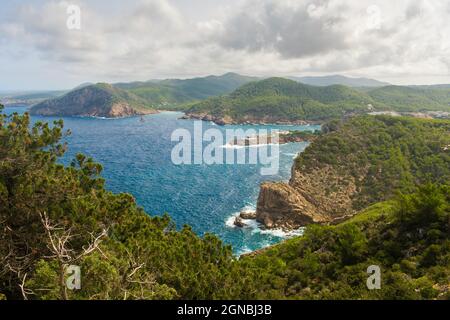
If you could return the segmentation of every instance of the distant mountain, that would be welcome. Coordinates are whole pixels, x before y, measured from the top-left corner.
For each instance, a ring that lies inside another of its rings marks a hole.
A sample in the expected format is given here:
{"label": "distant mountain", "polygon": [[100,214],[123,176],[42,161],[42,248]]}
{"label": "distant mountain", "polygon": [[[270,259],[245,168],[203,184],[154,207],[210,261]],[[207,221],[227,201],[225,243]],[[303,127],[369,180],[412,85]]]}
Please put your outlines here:
{"label": "distant mountain", "polygon": [[373,99],[386,105],[389,109],[397,111],[450,111],[450,88],[445,89],[445,86],[436,87],[434,86],[415,87],[397,86],[388,86],[379,88],[369,91],[368,93]]}
{"label": "distant mountain", "polygon": [[425,89],[450,89],[450,84],[435,84],[433,85],[409,85],[408,87],[414,88]]}
{"label": "distant mountain", "polygon": [[312,121],[319,121],[333,117],[339,117],[351,112],[366,112],[373,109],[374,100],[366,94],[345,86],[339,85],[324,87],[306,85],[295,81],[282,78],[270,78],[257,82],[253,82],[245,85],[229,95],[224,97],[212,98],[193,105],[187,112],[188,116],[194,118],[211,119],[219,124],[252,122],[275,123]]}
{"label": "distant mountain", "polygon": [[222,95],[230,93],[241,86],[249,82],[259,80],[259,78],[244,76],[234,73],[228,73],[221,76],[210,76],[183,80],[177,79],[159,80],[152,80],[145,82],[119,83],[113,86],[127,90],[144,99],[150,104],[158,108],[175,109],[180,107],[179,104],[201,100],[214,96]]}
{"label": "distant mountain", "polygon": [[381,87],[386,86],[391,84],[385,82],[381,82],[377,80],[366,78],[353,78],[340,75],[331,75],[329,76],[321,76],[313,77],[315,76],[305,77],[290,77],[290,79],[306,84],[310,85],[319,86],[342,85],[353,87]]}
{"label": "distant mountain", "polygon": [[141,98],[131,93],[108,84],[95,84],[71,91],[63,96],[42,102],[32,107],[30,113],[35,115],[56,116],[91,116],[111,118],[147,114],[156,112]]}

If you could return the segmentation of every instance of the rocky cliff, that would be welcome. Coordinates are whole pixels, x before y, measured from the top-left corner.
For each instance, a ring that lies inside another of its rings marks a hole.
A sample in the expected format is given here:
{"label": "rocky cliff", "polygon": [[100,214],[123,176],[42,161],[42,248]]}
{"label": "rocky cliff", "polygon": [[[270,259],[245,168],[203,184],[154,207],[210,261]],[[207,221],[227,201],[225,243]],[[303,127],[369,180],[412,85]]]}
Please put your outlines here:
{"label": "rocky cliff", "polygon": [[450,122],[421,119],[365,116],[349,119],[343,122],[335,122],[324,126],[325,133],[316,139],[295,161],[289,183],[267,182],[261,185],[257,206],[257,220],[269,228],[278,228],[291,229],[313,223],[322,223],[333,224],[347,219],[363,208],[373,203],[389,199],[396,191],[411,192],[420,184],[432,179],[444,183],[450,179],[450,169],[447,168],[449,153],[442,148],[450,141]]}
{"label": "rocky cliff", "polygon": [[[331,223],[337,219],[341,220],[352,216],[353,211],[352,206],[352,199],[356,192],[356,187],[352,177],[344,177],[339,175],[330,167],[326,167],[306,172],[301,172],[294,168],[292,172],[292,177],[289,183],[277,182],[265,182],[261,186],[257,204],[257,220],[262,223],[268,228],[274,228],[293,229],[313,223]],[[348,183],[341,183],[345,178],[349,179]],[[328,187],[333,185],[333,189]]]}

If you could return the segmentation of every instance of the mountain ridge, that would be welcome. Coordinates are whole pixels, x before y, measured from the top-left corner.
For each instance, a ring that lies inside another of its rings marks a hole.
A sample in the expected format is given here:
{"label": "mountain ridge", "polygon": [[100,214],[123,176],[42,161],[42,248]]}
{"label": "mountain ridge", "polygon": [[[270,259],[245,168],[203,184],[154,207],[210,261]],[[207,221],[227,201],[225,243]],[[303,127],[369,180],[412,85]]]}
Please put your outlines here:
{"label": "mountain ridge", "polygon": [[339,84],[344,85],[351,87],[381,87],[386,86],[391,84],[373,79],[362,77],[357,78],[349,77],[341,75],[328,75],[326,76],[315,76],[293,77],[289,77],[290,79],[306,84],[318,86],[326,86]]}
{"label": "mountain ridge", "polygon": [[177,110],[183,104],[208,98],[212,96],[220,95],[229,93],[246,83],[257,80],[258,78],[243,76],[233,73],[228,73],[221,76],[210,76],[201,78],[185,79],[150,80],[145,82],[139,82],[108,84],[94,84],[85,83],[62,95],[36,104],[31,109],[31,114],[62,116],[87,116],[118,117],[131,116],[150,113],[160,109],[169,110]]}

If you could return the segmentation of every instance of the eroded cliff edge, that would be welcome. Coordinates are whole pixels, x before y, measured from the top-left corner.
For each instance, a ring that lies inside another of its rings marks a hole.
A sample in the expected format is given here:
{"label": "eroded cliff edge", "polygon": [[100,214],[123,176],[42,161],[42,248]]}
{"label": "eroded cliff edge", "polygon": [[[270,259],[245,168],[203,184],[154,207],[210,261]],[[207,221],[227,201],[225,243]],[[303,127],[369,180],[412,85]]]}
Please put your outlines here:
{"label": "eroded cliff edge", "polygon": [[447,163],[449,155],[450,131],[449,121],[444,121],[382,116],[362,116],[340,121],[334,121],[323,126],[323,134],[310,145],[295,161],[289,183],[267,182],[262,184],[257,204],[257,220],[269,228],[293,229],[313,223],[335,224],[347,219],[369,205],[392,198],[396,191],[413,192],[418,185],[425,183],[431,179],[444,183],[450,179],[444,167],[435,168],[431,174],[427,164],[440,158],[440,162]]}
{"label": "eroded cliff edge", "polygon": [[[293,229],[310,224],[317,223],[332,223],[344,220],[352,216],[354,211],[353,209],[352,200],[356,192],[356,186],[352,177],[346,177],[349,183],[341,184],[343,177],[339,176],[331,167],[318,168],[308,172],[299,171],[294,165],[293,171],[293,175],[289,183],[277,182],[266,182],[261,185],[257,205],[257,221],[264,224],[268,228],[274,228]],[[333,191],[326,187],[328,185],[334,186]]]}

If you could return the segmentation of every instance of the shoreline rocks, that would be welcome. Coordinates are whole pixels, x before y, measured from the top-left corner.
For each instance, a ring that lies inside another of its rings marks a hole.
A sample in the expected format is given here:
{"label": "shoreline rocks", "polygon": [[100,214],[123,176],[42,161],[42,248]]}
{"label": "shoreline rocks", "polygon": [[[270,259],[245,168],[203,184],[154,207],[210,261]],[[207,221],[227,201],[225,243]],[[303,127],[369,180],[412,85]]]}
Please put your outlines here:
{"label": "shoreline rocks", "polygon": [[257,211],[242,211],[244,212],[240,212],[240,214],[235,217],[234,224],[236,227],[243,228],[249,226],[243,221],[246,220],[256,220],[257,217],[256,212]]}
{"label": "shoreline rocks", "polygon": [[234,226],[241,228],[248,227],[244,220],[256,220],[257,216],[256,211],[243,211],[238,215],[236,216],[234,222]]}
{"label": "shoreline rocks", "polygon": [[256,220],[257,216],[256,211],[242,211],[239,216],[241,219],[248,220]]}
{"label": "shoreline rocks", "polygon": [[247,226],[243,221],[243,219],[239,216],[238,215],[235,219],[234,224],[236,227],[243,228]]}
{"label": "shoreline rocks", "polygon": [[262,119],[258,118],[248,118],[248,117],[238,120],[236,120],[229,116],[217,116],[211,115],[207,113],[191,113],[187,112],[185,115],[180,118],[186,120],[191,119],[205,121],[209,121],[213,122],[218,125],[222,126],[227,125],[317,125],[322,123],[318,121],[291,120],[283,119],[284,120],[267,118]]}

